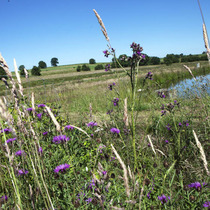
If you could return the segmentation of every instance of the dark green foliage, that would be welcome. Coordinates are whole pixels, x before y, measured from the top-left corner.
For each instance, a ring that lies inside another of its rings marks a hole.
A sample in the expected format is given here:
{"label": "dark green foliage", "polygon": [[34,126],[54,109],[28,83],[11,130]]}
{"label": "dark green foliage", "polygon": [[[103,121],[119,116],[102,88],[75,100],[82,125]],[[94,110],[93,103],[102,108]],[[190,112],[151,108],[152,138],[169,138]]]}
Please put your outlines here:
{"label": "dark green foliage", "polygon": [[95,59],[92,58],[89,60],[89,64],[95,64],[96,63]]}
{"label": "dark green foliage", "polygon": [[181,58],[181,62],[188,62],[199,61],[208,60],[206,54],[198,55],[193,55],[189,54],[191,55],[185,55]]}
{"label": "dark green foliage", "polygon": [[149,64],[154,65],[159,65],[160,63],[160,58],[158,57],[150,57],[150,59]]}
{"label": "dark green foliage", "polygon": [[0,79],[4,78],[7,79],[8,78],[3,68],[0,66]]}
{"label": "dark green foliage", "polygon": [[21,76],[25,76],[25,74],[24,70],[25,66],[24,65],[20,65],[18,69],[19,69],[20,73]]}
{"label": "dark green foliage", "polygon": [[82,67],[82,71],[90,71],[90,67],[85,64],[83,64]]}
{"label": "dark green foliage", "polygon": [[81,71],[81,66],[80,65],[76,67],[78,68],[76,69],[78,73],[79,72]]}
{"label": "dark green foliage", "polygon": [[47,64],[43,61],[41,61],[38,63],[38,67],[43,68],[47,68]]}
{"label": "dark green foliage", "polygon": [[100,70],[104,69],[104,66],[101,64],[97,64],[99,65],[95,66],[95,70]]}
{"label": "dark green foliage", "polygon": [[169,54],[167,54],[165,58],[164,56],[164,63],[167,65],[171,65],[173,63],[179,63],[179,55]]}
{"label": "dark green foliage", "polygon": [[51,65],[53,66],[57,66],[58,63],[59,65],[58,58],[55,58],[55,57],[51,59]]}
{"label": "dark green foliage", "polygon": [[40,76],[41,74],[41,69],[39,67],[35,66],[33,66],[33,68],[31,70],[31,74],[35,76]]}

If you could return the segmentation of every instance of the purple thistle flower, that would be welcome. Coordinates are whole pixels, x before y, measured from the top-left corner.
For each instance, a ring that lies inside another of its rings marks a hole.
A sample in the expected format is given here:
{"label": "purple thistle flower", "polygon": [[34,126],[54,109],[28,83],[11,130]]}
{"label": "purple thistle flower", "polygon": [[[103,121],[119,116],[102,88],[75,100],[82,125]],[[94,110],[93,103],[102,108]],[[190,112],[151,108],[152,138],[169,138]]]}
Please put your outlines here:
{"label": "purple thistle flower", "polygon": [[171,128],[169,123],[167,126],[166,124],[166,127],[170,132]]}
{"label": "purple thistle flower", "polygon": [[57,144],[69,141],[70,138],[65,135],[59,135],[61,136],[57,136],[53,137],[53,138],[52,142],[56,144]]}
{"label": "purple thistle flower", "polygon": [[148,195],[147,193],[147,198],[150,199],[151,198],[150,193],[151,195],[151,191],[149,191]]}
{"label": "purple thistle flower", "polygon": [[164,110],[161,111],[161,116],[164,116],[166,113],[166,111]]}
{"label": "purple thistle flower", "polygon": [[20,156],[25,154],[25,151],[24,150],[20,150],[15,153],[16,156]]}
{"label": "purple thistle flower", "polygon": [[120,132],[120,130],[116,128],[112,128],[109,130],[113,133],[119,134]]}
{"label": "purple thistle flower", "polygon": [[105,175],[107,174],[107,171],[103,171],[102,174]]}
{"label": "purple thistle flower", "polygon": [[88,205],[91,201],[92,202],[93,199],[91,198],[89,198],[85,200],[87,203]]}
{"label": "purple thistle flower", "polygon": [[48,134],[48,131],[44,132],[43,133],[44,136]]}
{"label": "purple thistle flower", "polygon": [[210,208],[210,201],[206,201],[203,205],[203,207],[207,207]]}
{"label": "purple thistle flower", "polygon": [[87,124],[88,127],[92,127],[93,128],[95,126],[97,126],[97,123],[92,121]]}
{"label": "purple thistle flower", "polygon": [[59,171],[63,172],[67,171],[65,170],[71,166],[69,165],[65,163],[66,164],[62,164],[56,167],[54,170],[55,173],[59,173]]}
{"label": "purple thistle flower", "polygon": [[1,133],[8,133],[12,131],[10,128],[6,128],[2,130],[1,129]]}
{"label": "purple thistle flower", "polygon": [[186,123],[186,127],[190,126],[189,125],[189,123]]}
{"label": "purple thistle flower", "polygon": [[152,80],[152,78],[153,74],[150,72],[149,71],[145,77],[145,79],[149,79]]}
{"label": "purple thistle flower", "polygon": [[29,171],[23,169],[19,169],[21,170],[18,170],[18,176],[24,175],[28,174]]}
{"label": "purple thistle flower", "polygon": [[163,194],[162,196],[158,196],[158,198],[161,202],[163,204],[168,202],[169,199],[170,201],[170,197],[169,195],[167,200],[167,197]]}
{"label": "purple thistle flower", "polygon": [[7,201],[8,200],[8,196],[4,195],[1,197],[4,201]]}
{"label": "purple thistle flower", "polygon": [[105,70],[106,72],[111,70],[111,68],[110,64],[106,64],[108,65],[105,65]]}
{"label": "purple thistle flower", "polygon": [[105,57],[108,57],[110,54],[108,50],[104,50],[106,51],[103,51]]}
{"label": "purple thistle flower", "polygon": [[16,140],[18,138],[14,137],[16,138],[11,138],[7,140],[6,139],[6,143],[8,143]]}
{"label": "purple thistle flower", "polygon": [[180,121],[178,125],[181,127],[182,125],[182,123]]}
{"label": "purple thistle flower", "polygon": [[42,147],[39,147],[38,151],[39,153],[43,153],[43,151]]}
{"label": "purple thistle flower", "polygon": [[167,140],[165,140],[165,143],[168,144],[170,142]]}
{"label": "purple thistle flower", "polygon": [[41,120],[42,117],[42,113],[38,113],[40,114],[37,114],[37,117]]}
{"label": "purple thistle flower", "polygon": [[192,183],[187,186],[190,188],[194,188],[198,190],[202,188],[201,184],[198,182],[194,182],[196,183]]}
{"label": "purple thistle flower", "polygon": [[66,125],[64,129],[67,130],[71,130],[69,129],[73,130],[74,128],[74,127],[70,125]]}
{"label": "purple thistle flower", "polygon": [[113,102],[112,100],[114,106],[118,106],[119,98],[114,98]]}
{"label": "purple thistle flower", "polygon": [[27,108],[26,110],[29,112],[30,112],[34,109],[32,108]]}
{"label": "purple thistle flower", "polygon": [[109,115],[114,111],[112,110],[108,110],[106,114],[110,114]]}
{"label": "purple thistle flower", "polygon": [[45,107],[47,105],[43,104],[39,104],[38,107],[38,108],[42,107]]}

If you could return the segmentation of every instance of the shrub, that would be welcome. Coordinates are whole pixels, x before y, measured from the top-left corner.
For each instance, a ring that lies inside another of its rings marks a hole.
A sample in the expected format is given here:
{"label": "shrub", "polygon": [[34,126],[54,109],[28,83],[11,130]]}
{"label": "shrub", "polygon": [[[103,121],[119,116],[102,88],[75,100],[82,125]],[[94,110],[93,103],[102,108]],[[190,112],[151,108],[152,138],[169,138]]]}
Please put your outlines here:
{"label": "shrub", "polygon": [[41,69],[39,67],[35,66],[34,65],[31,71],[31,74],[36,76],[40,76],[41,74]]}
{"label": "shrub", "polygon": [[77,66],[77,70],[76,68],[77,72],[79,72],[81,71],[81,66]]}
{"label": "shrub", "polygon": [[97,64],[99,65],[95,66],[95,70],[100,70],[104,69],[104,66],[101,64]]}
{"label": "shrub", "polygon": [[88,67],[86,64],[83,64],[82,67],[82,71],[90,71],[89,65]]}

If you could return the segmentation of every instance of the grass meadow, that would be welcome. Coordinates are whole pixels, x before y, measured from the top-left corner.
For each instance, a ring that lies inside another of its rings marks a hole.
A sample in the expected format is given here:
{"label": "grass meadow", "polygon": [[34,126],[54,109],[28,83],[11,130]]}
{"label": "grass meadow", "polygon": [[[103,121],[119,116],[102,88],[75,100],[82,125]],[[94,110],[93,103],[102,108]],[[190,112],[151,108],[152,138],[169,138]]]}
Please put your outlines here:
{"label": "grass meadow", "polygon": [[[187,63],[189,71],[181,64],[150,66],[138,66],[144,57],[141,53],[143,49],[136,43],[131,43],[130,68],[110,69],[93,71],[94,65],[89,72],[76,72],[76,65],[61,66],[45,69],[40,77],[20,78],[16,70],[16,77],[10,71],[3,57],[0,57],[0,61],[9,79],[5,87],[1,82],[0,116],[0,209],[52,209],[172,209],[176,210],[191,209],[210,209],[209,170],[209,152],[210,148],[209,139],[210,134],[209,117],[210,108],[209,103],[210,97],[207,93],[208,83],[199,88],[197,94],[191,89],[185,89],[186,97],[179,97],[175,92],[169,96],[166,89],[184,79],[209,74],[210,67],[208,62],[201,62],[201,68],[196,68],[196,63]],[[104,51],[105,56],[112,56],[116,58],[114,50],[111,46],[106,30],[98,14],[94,11],[102,28],[103,33],[108,43],[108,50]],[[194,87],[199,81],[195,78]]]}

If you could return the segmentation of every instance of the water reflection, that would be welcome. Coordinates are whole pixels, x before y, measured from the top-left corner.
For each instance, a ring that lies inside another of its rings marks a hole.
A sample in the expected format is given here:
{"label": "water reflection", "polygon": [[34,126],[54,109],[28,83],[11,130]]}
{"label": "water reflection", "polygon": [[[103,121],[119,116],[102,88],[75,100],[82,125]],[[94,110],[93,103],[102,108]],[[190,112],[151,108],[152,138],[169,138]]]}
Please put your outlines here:
{"label": "water reflection", "polygon": [[186,79],[169,88],[170,90],[174,90],[175,91],[177,96],[180,97],[191,97],[196,96],[200,97],[205,95],[206,94],[210,95],[210,74],[205,76],[200,76],[196,77],[196,82],[193,78],[191,79]]}

